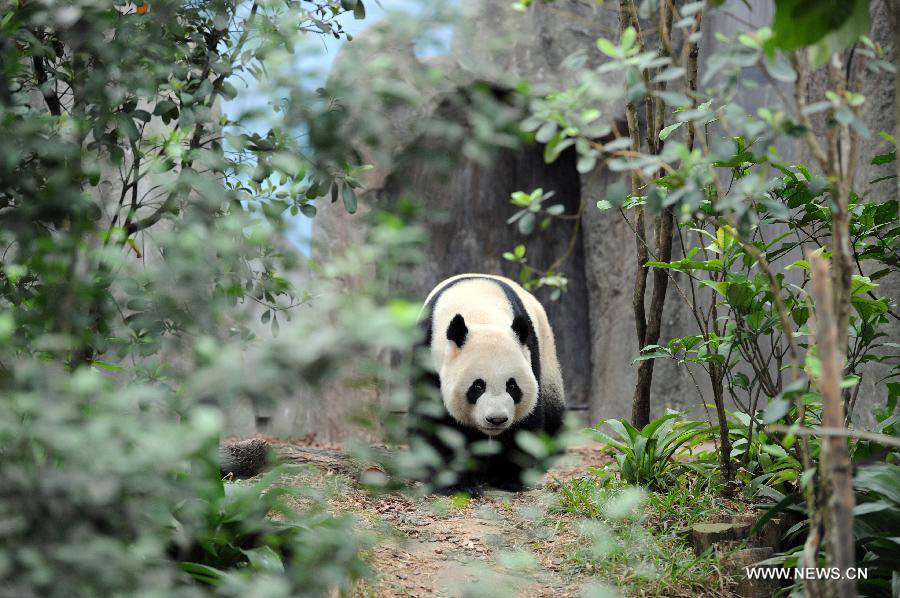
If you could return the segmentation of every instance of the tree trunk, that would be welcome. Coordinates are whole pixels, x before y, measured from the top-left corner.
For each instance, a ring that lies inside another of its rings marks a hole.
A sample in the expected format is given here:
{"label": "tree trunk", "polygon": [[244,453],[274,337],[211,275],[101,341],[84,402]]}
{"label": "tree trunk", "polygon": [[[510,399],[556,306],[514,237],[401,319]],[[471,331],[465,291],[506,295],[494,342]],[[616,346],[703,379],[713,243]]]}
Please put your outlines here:
{"label": "tree trunk", "polygon": [[[653,289],[649,317],[641,347],[657,344],[660,340],[663,312],[668,284],[668,272],[661,267],[653,270]],[[650,397],[654,360],[649,359],[640,362],[632,405],[632,425],[640,429],[650,421]],[[663,262],[671,262],[674,224],[672,210],[666,209],[658,216],[656,231],[656,259]]]}
{"label": "tree trunk", "polygon": [[710,376],[719,427],[720,443],[720,462],[723,476],[725,480],[731,482],[733,474],[731,464],[731,448],[728,425],[724,404],[724,389],[723,382],[725,374],[724,366],[721,366],[715,363],[710,363]]}
{"label": "tree trunk", "polygon": [[[855,554],[853,528],[853,510],[855,502],[852,483],[852,472],[849,459],[846,436],[830,435],[823,439],[820,463],[824,503],[819,506],[825,509],[823,520],[826,531],[828,566],[838,568],[842,576],[833,583],[834,595],[842,598],[856,596],[855,579],[844,574],[854,566]],[[839,347],[838,320],[833,290],[830,286],[827,262],[821,257],[810,254],[808,258],[812,273],[812,291],[814,296],[816,325],[815,337],[821,365],[821,374],[818,385],[822,398],[822,426],[828,428],[839,429],[844,427],[844,415],[840,385],[842,377],[842,352]]]}

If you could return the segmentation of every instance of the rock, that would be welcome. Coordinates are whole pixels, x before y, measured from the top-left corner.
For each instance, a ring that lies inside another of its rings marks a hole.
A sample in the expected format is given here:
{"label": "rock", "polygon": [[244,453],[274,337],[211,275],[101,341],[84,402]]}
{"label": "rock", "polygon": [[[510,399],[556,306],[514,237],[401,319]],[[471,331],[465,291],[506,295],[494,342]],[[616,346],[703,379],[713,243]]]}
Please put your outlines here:
{"label": "rock", "polygon": [[[776,551],[780,550],[780,541],[786,527],[782,525],[782,520],[779,518],[773,518],[766,522],[750,539],[750,545],[757,547],[769,547]],[[751,527],[755,524],[759,517],[758,515],[746,515],[737,517],[736,520],[749,523]]]}
{"label": "rock", "polygon": [[769,520],[759,531],[751,535],[751,531],[757,519],[756,516],[738,516],[727,522],[703,522],[693,525],[690,531],[690,542],[698,554],[708,549],[714,544],[722,542],[730,542],[747,540],[750,547],[769,548],[773,550],[778,549],[781,532],[780,520],[776,519]]}
{"label": "rock", "polygon": [[229,444],[219,445],[220,474],[224,477],[230,474],[236,478],[247,478],[252,477],[263,471],[267,463],[269,445],[264,439],[252,439]]}
{"label": "rock", "polygon": [[722,567],[741,582],[732,590],[738,595],[745,598],[770,598],[780,587],[777,580],[757,578],[751,579],[747,576],[746,570],[756,564],[773,556],[774,550],[770,547],[757,547],[740,550],[722,559]]}
{"label": "rock", "polygon": [[735,541],[743,539],[747,536],[750,528],[750,524],[746,523],[724,522],[720,523],[710,523],[706,522],[696,524],[691,528],[690,539],[692,545],[698,554],[703,552],[710,548],[713,544],[729,541]]}

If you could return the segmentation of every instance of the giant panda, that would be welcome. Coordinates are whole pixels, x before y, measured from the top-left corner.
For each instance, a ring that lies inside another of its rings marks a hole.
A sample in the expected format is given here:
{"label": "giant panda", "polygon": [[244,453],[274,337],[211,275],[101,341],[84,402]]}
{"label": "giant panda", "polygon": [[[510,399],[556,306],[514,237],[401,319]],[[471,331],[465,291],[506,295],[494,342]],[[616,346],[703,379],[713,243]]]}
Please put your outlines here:
{"label": "giant panda", "polygon": [[[440,482],[439,471],[431,470],[431,487],[439,493],[448,494],[461,491],[478,496],[484,484],[511,491],[524,490],[522,474],[525,469],[542,467],[537,460],[518,446],[515,435],[522,430],[555,436],[561,429],[565,407],[563,382],[557,357],[553,332],[544,309],[535,297],[513,281],[499,276],[480,274],[463,274],[446,279],[435,287],[426,299],[420,319],[424,332],[423,344],[433,368],[429,380],[438,387],[442,405],[428,412],[414,413],[418,424],[412,427],[413,436],[433,447],[443,461],[444,470],[455,469],[457,475],[452,483]],[[470,450],[477,443],[493,449],[486,455]],[[447,435],[448,428],[459,433]],[[460,436],[465,445],[460,452]]]}

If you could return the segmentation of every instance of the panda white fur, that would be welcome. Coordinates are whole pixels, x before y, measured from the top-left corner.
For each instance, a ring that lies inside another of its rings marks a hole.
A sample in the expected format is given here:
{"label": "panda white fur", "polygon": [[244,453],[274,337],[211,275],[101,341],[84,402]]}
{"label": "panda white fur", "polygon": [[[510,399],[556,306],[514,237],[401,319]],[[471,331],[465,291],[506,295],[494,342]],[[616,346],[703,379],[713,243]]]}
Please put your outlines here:
{"label": "panda white fur", "polygon": [[498,276],[479,274],[461,274],[441,282],[426,298],[422,321],[426,344],[429,348],[445,413],[428,417],[431,423],[417,431],[449,464],[455,454],[440,437],[439,426],[448,426],[462,433],[468,444],[491,438],[499,444],[499,453],[479,458],[469,456],[467,469],[459,473],[456,483],[437,490],[448,492],[463,490],[477,495],[479,485],[486,483],[501,488],[517,490],[522,488],[521,471],[536,465],[535,460],[518,448],[514,437],[519,430],[555,435],[561,427],[564,408],[564,389],[552,330],[544,309],[535,297],[511,280]]}

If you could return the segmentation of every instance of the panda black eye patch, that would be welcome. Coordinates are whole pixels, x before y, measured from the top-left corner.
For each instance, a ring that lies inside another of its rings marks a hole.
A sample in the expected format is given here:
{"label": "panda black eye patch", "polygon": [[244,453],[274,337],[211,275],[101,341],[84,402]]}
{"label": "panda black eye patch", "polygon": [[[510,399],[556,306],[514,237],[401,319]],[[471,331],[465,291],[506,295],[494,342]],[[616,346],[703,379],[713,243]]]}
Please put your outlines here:
{"label": "panda black eye patch", "polygon": [[472,404],[476,403],[478,398],[484,393],[486,389],[486,385],[483,379],[476,379],[471,385],[467,391],[466,396],[468,402]]}
{"label": "panda black eye patch", "polygon": [[506,383],[506,391],[511,397],[516,404],[521,400],[522,394],[521,390],[517,384],[514,378],[510,378]]}

